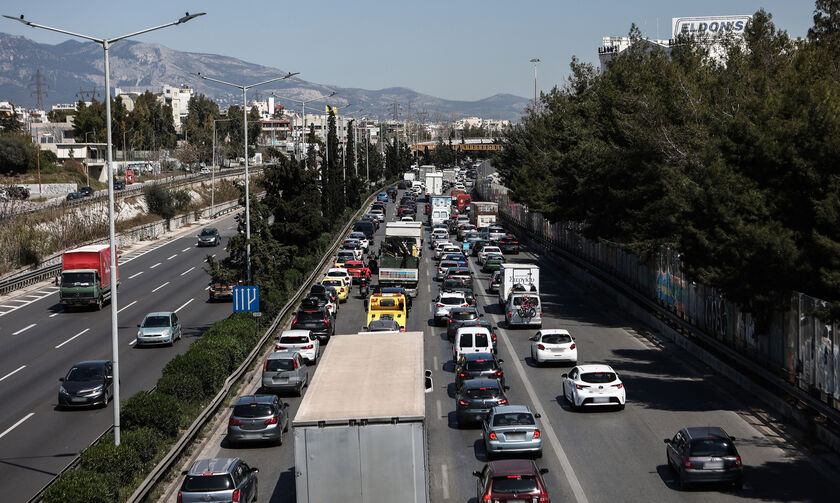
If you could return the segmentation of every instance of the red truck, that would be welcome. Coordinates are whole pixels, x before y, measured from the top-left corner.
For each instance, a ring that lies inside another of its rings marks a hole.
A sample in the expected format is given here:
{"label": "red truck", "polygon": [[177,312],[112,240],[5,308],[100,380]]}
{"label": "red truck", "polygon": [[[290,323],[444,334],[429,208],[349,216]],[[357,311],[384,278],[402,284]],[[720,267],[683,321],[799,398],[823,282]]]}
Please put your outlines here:
{"label": "red truck", "polygon": [[[103,304],[111,298],[111,289],[113,285],[110,268],[110,249],[108,245],[91,245],[64,252],[62,259],[62,267],[60,288],[59,292],[60,302],[67,310],[73,307],[89,307],[93,306],[101,310]],[[119,276],[118,265],[115,263],[116,273],[116,286],[119,287]]]}
{"label": "red truck", "polygon": [[462,194],[457,196],[456,204],[459,211],[462,213],[470,210],[470,206],[472,202],[470,195]]}

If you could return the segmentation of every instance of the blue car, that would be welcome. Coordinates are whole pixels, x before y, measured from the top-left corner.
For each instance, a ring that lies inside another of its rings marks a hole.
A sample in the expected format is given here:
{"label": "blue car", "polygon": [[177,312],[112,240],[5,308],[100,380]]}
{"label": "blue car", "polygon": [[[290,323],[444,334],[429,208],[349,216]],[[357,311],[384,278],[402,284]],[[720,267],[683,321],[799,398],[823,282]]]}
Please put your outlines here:
{"label": "blue car", "polygon": [[383,192],[382,192],[377,195],[377,201],[384,202],[386,202],[386,204],[389,200],[387,193]]}

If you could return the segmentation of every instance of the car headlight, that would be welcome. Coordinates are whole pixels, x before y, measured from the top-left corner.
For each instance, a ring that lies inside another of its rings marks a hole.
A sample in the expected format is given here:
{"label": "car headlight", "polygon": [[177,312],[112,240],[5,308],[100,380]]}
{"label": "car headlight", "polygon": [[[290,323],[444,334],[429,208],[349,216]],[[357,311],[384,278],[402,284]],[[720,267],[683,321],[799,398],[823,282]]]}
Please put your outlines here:
{"label": "car headlight", "polygon": [[171,335],[171,330],[169,329],[165,330],[161,333],[161,336],[167,337]]}
{"label": "car headlight", "polygon": [[104,384],[100,384],[91,390],[91,392],[96,393],[102,392],[104,389]]}
{"label": "car headlight", "polygon": [[143,336],[143,332],[139,330],[138,329],[137,336],[138,338]]}
{"label": "car headlight", "polygon": [[60,394],[65,395],[69,395],[69,394],[66,389],[62,386],[60,386],[59,391]]}

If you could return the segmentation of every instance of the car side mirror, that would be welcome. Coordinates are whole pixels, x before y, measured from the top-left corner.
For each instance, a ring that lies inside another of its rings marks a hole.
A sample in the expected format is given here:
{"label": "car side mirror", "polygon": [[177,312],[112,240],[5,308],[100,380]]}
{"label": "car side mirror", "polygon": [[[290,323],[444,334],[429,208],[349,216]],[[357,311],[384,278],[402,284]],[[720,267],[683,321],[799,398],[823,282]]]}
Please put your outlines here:
{"label": "car side mirror", "polygon": [[61,382],[63,382],[66,380],[64,379],[66,378],[63,377],[59,378],[60,383]]}
{"label": "car side mirror", "polygon": [[541,414],[537,413],[536,414],[535,412],[534,417],[538,419],[541,418]]}
{"label": "car side mirror", "polygon": [[504,390],[506,391],[510,390],[510,387],[508,386],[504,386]]}
{"label": "car side mirror", "polygon": [[259,473],[259,469],[257,468],[251,468],[251,472],[257,474],[255,473]]}
{"label": "car side mirror", "polygon": [[562,375],[561,373],[561,378],[568,378],[568,374],[567,373],[563,373]]}
{"label": "car side mirror", "polygon": [[668,438],[666,438],[663,440],[665,444],[670,444],[672,441],[672,439]]}
{"label": "car side mirror", "polygon": [[476,477],[481,477],[481,472],[479,471],[474,471],[473,470],[472,475]]}
{"label": "car side mirror", "polygon": [[142,325],[138,323],[137,326],[138,328]]}
{"label": "car side mirror", "polygon": [[736,437],[731,436],[730,435],[729,440],[733,442],[736,441]]}
{"label": "car side mirror", "polygon": [[537,336],[533,336],[528,339],[531,341],[536,341],[538,340]]}
{"label": "car side mirror", "polygon": [[111,375],[107,375],[106,374],[105,379],[113,379],[113,376]]}
{"label": "car side mirror", "polygon": [[498,327],[497,326],[493,326],[495,327],[492,327],[493,332],[494,332],[498,331]]}
{"label": "car side mirror", "polygon": [[291,405],[287,402],[284,402],[283,404],[283,408],[287,408]]}
{"label": "car side mirror", "polygon": [[182,475],[186,475],[190,472],[188,470],[184,470],[182,471],[181,472]]}
{"label": "car side mirror", "polygon": [[504,363],[504,359],[499,359],[499,361],[498,359],[499,363]]}
{"label": "car side mirror", "polygon": [[432,371],[427,368],[424,373],[424,393],[431,393],[433,390],[433,386]]}
{"label": "car side mirror", "polygon": [[546,468],[541,468],[539,471],[539,473],[544,475],[545,474],[549,473],[549,470]]}
{"label": "car side mirror", "polygon": [[279,341],[280,339],[279,335],[278,337],[277,335],[274,339],[275,341]]}

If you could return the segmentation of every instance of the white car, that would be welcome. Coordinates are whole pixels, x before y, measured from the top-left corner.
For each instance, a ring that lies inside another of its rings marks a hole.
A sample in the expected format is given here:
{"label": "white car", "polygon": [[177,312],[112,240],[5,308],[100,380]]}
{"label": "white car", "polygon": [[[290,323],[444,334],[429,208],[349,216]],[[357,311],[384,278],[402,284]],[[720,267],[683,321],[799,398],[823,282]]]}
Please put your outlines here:
{"label": "white car", "polygon": [[385,214],[382,210],[378,209],[373,209],[368,213],[373,216],[381,223],[385,221]]}
{"label": "white car", "polygon": [[363,232],[354,231],[349,234],[349,237],[358,241],[363,249],[368,250],[370,243]]}
{"label": "white car", "polygon": [[455,245],[450,243],[436,249],[435,254],[435,259],[439,259],[443,256],[449,254],[453,254],[464,253],[459,247]]}
{"label": "white car", "polygon": [[484,246],[478,254],[478,262],[483,265],[484,261],[489,254],[503,255],[501,249],[497,246]]}
{"label": "white car", "polygon": [[405,222],[412,222],[416,221],[411,216],[405,216],[401,217],[400,221]]}
{"label": "white car", "polygon": [[625,389],[618,375],[609,365],[597,364],[575,366],[568,374],[562,374],[564,398],[570,403],[575,410],[583,407],[614,406],[624,410],[626,399]]}
{"label": "white car", "polygon": [[343,268],[330,268],[326,274],[327,277],[337,277],[345,279],[345,283],[350,290],[352,283],[352,278],[348,270]]}
{"label": "white car", "polygon": [[438,249],[444,245],[454,245],[454,243],[447,237],[443,238],[432,238],[431,243],[432,249],[436,251]]}
{"label": "white car", "polygon": [[449,236],[448,230],[443,228],[436,228],[432,230],[431,236],[432,240],[436,240],[447,239]]}
{"label": "white car", "polygon": [[576,366],[577,362],[577,349],[573,338],[566,329],[547,329],[538,331],[535,335],[530,338],[531,344],[530,352],[532,360],[537,365],[547,362],[566,362]]}
{"label": "white car", "polygon": [[311,364],[316,363],[320,346],[319,339],[308,330],[284,330],[280,336],[275,338],[275,351],[291,351],[300,353],[301,357]]}
{"label": "white car", "polygon": [[434,315],[434,321],[435,325],[443,325],[449,318],[451,308],[460,307],[470,307],[469,301],[467,301],[463,292],[443,292],[435,302]]}

